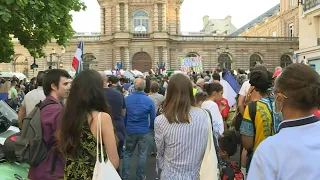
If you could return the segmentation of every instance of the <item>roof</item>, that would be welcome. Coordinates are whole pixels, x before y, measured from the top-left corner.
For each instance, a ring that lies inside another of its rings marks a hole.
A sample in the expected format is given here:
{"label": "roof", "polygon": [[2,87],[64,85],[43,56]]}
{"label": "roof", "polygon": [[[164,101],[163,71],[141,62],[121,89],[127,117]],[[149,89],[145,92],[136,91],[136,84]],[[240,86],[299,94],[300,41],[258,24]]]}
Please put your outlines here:
{"label": "roof", "polygon": [[266,12],[259,16],[242,27],[240,28],[236,31],[229,35],[232,36],[237,36],[249,29],[255,26],[255,24],[257,24],[265,20],[265,19],[274,15],[278,12],[279,12],[280,8],[280,4],[277,4],[277,5],[270,9]]}

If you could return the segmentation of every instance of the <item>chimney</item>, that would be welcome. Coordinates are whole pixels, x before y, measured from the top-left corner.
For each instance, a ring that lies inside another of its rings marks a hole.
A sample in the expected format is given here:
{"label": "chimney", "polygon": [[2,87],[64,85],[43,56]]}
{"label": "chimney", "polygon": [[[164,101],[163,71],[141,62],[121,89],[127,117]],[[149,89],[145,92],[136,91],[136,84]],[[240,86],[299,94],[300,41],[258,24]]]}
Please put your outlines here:
{"label": "chimney", "polygon": [[207,25],[209,21],[209,16],[207,15],[206,14],[203,18],[203,28],[204,30]]}

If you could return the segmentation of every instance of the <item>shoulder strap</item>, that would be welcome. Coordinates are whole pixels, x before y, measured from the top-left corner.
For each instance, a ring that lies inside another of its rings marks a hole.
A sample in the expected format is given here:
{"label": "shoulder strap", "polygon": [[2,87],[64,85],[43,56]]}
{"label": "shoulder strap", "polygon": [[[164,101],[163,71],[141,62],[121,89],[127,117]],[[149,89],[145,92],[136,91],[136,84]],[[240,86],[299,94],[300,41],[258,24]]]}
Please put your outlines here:
{"label": "shoulder strap", "polygon": [[253,141],[252,148],[247,150],[249,151],[253,151],[255,139],[256,130],[255,127],[255,120],[257,105],[257,101],[253,101],[248,104],[250,118],[252,122],[253,126],[253,132],[254,136],[253,137]]}
{"label": "shoulder strap", "polygon": [[46,101],[42,101],[44,102],[39,101],[41,102],[37,105],[40,109],[41,110],[48,105],[53,104],[58,104],[56,101],[52,100],[48,100]]}
{"label": "shoulder strap", "polygon": [[253,101],[248,104],[250,118],[254,125],[254,122],[256,114],[256,111],[257,107],[256,109],[257,103],[256,101]]}

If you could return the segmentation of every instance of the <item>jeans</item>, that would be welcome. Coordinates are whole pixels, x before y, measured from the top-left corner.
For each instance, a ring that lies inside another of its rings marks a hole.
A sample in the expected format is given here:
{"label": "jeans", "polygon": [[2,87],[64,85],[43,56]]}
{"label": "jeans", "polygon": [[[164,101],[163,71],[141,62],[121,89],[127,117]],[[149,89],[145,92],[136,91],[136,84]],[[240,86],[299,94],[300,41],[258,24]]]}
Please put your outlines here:
{"label": "jeans", "polygon": [[143,180],[145,176],[144,171],[146,166],[147,154],[147,147],[148,133],[146,134],[126,134],[125,144],[124,157],[123,161],[122,178],[124,180],[128,180],[129,178],[130,171],[130,167],[132,155],[135,149],[137,144],[138,144],[138,153],[139,157],[138,164],[136,172],[136,180]]}
{"label": "jeans", "polygon": [[156,147],[155,140],[154,138],[155,134],[154,130],[150,130],[148,137],[149,136],[148,140],[149,138],[148,143],[148,151],[149,155],[151,153],[156,153]]}

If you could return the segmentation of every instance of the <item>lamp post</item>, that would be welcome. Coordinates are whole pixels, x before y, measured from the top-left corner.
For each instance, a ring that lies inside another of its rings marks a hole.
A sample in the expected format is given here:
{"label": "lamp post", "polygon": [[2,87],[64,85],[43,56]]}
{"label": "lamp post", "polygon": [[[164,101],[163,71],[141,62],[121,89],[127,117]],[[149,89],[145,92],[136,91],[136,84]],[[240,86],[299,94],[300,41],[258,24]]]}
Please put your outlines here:
{"label": "lamp post", "polygon": [[57,54],[56,56],[58,57],[57,65],[57,69],[59,69],[61,66],[62,65],[60,59],[61,61],[61,56],[62,58],[63,54],[65,54],[65,49],[63,46],[61,49],[61,54]]}
{"label": "lamp post", "polygon": [[54,46],[51,50],[50,57],[49,69],[52,69],[52,65],[53,63],[52,60],[53,62],[52,56],[55,52]]}

